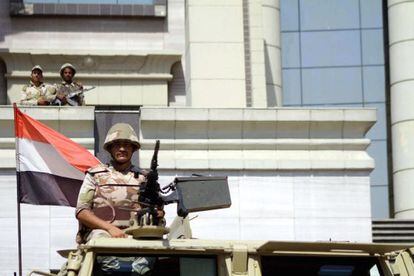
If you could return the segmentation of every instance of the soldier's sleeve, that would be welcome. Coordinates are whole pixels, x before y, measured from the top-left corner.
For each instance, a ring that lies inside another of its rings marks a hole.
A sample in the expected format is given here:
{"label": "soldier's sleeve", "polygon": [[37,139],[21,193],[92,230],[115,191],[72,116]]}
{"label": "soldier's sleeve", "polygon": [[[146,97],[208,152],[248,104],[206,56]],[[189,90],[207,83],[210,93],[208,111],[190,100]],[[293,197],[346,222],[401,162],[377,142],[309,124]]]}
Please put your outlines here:
{"label": "soldier's sleeve", "polygon": [[50,102],[51,104],[56,98],[57,86],[55,85],[48,84],[45,88],[45,96],[46,100]]}
{"label": "soldier's sleeve", "polygon": [[25,105],[37,105],[37,99],[32,97],[31,93],[28,90],[28,86],[26,85],[22,88],[20,104]]}
{"label": "soldier's sleeve", "polygon": [[63,94],[64,94],[65,86],[64,86],[61,84],[56,84],[54,85],[55,89],[55,93],[56,95]]}
{"label": "soldier's sleeve", "polygon": [[82,184],[78,197],[76,208],[76,218],[80,212],[85,209],[90,210],[92,209],[93,202],[95,191],[95,182],[92,174],[87,173]]}

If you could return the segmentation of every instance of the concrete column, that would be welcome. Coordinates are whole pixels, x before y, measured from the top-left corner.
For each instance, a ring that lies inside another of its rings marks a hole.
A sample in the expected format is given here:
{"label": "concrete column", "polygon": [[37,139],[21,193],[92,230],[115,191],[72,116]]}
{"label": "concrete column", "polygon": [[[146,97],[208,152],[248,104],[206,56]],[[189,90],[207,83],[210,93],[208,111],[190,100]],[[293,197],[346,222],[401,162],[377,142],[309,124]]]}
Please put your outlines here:
{"label": "concrete column", "polygon": [[266,75],[265,64],[263,28],[262,0],[244,0],[245,18],[244,25],[245,23],[245,34],[244,38],[245,42],[246,85],[247,103],[247,107],[267,107]]}
{"label": "concrete column", "polygon": [[6,75],[7,71],[6,64],[0,58],[0,105],[3,105],[7,103],[7,86]]}
{"label": "concrete column", "polygon": [[262,0],[263,28],[265,64],[266,80],[267,102],[268,106],[282,106],[282,81],[281,58],[280,20],[280,9],[279,0]]}
{"label": "concrete column", "polygon": [[403,219],[414,219],[414,112],[414,29],[414,1],[400,0],[388,0],[389,34],[390,72],[391,96],[391,109],[393,160],[394,203],[395,217]]}
{"label": "concrete column", "polygon": [[186,83],[188,104],[193,107],[246,107],[245,71],[244,56],[243,15],[243,0],[211,0],[207,1],[193,0],[186,0]]}

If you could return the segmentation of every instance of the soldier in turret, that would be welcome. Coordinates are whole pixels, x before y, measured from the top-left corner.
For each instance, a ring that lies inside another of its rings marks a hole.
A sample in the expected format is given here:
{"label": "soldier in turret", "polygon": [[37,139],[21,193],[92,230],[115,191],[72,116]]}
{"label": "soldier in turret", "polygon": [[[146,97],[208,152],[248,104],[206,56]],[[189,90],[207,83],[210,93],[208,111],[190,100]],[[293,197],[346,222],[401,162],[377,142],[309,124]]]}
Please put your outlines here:
{"label": "soldier in turret", "polygon": [[[77,237],[77,243],[84,243],[94,238],[107,237],[122,238],[127,236],[123,230],[129,226],[129,218],[137,212],[130,210],[137,210],[141,207],[138,202],[139,190],[139,186],[146,181],[147,172],[132,165],[131,160],[133,153],[141,147],[137,136],[130,124],[119,123],[112,126],[107,135],[104,144],[104,149],[108,151],[111,155],[112,159],[109,165],[99,165],[88,170],[80,190],[76,210],[76,217],[81,225]],[[141,258],[134,261],[133,266],[137,270],[148,269],[151,258]],[[105,266],[109,271],[116,266],[117,258],[106,257],[102,260],[102,269],[105,270]],[[164,216],[163,206],[158,206],[158,217],[163,218]]]}
{"label": "soldier in turret", "polygon": [[49,105],[52,100],[53,100],[55,92],[55,88],[51,85],[45,84],[43,81],[43,68],[39,65],[35,65],[31,71],[31,79],[29,85],[25,85],[22,90],[20,104],[25,105]]}
{"label": "soldier in turret", "polygon": [[[85,105],[83,90],[82,84],[75,81],[73,79],[76,73],[76,69],[71,63],[66,63],[61,66],[60,71],[60,75],[62,79],[61,83],[56,85],[56,93],[54,101],[54,105],[63,105],[78,106]],[[69,97],[70,94],[76,94],[75,96]]]}

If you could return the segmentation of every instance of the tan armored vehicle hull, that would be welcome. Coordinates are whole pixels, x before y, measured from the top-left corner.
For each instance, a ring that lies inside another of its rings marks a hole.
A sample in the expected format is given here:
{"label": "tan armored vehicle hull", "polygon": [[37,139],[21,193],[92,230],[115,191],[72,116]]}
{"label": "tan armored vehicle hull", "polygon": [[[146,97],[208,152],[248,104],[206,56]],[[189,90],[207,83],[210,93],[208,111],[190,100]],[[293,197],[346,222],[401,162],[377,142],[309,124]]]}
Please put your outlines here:
{"label": "tan armored vehicle hull", "polygon": [[[88,276],[93,275],[106,275],[100,269],[97,260],[101,256],[136,257],[145,257],[157,259],[151,273],[146,275],[190,275],[217,276],[240,275],[258,276],[263,275],[414,275],[414,266],[410,249],[406,249],[408,245],[392,244],[371,244],[327,242],[293,242],[271,241],[236,241],[214,240],[181,239],[165,240],[147,240],[100,238],[80,246],[78,250],[70,253],[68,259],[68,275]],[[123,268],[109,275],[140,275],[138,274],[128,273],[127,269]]]}

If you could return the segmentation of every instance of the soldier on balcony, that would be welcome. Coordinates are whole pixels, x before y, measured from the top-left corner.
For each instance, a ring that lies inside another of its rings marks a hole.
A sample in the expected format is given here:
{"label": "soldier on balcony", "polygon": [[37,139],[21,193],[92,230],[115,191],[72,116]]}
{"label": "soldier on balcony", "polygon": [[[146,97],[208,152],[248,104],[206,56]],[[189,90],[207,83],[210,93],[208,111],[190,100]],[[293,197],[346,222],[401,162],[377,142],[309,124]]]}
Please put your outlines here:
{"label": "soldier on balcony", "polygon": [[83,85],[73,80],[76,73],[76,69],[71,63],[66,63],[61,66],[60,75],[62,79],[61,83],[56,85],[56,93],[55,98],[53,102],[54,105],[59,105],[80,106],[85,105],[84,96],[84,90]]}
{"label": "soldier on balcony", "polygon": [[39,105],[43,106],[45,105],[49,105],[54,98],[55,91],[55,87],[51,85],[45,84],[43,81],[43,68],[39,65],[35,65],[31,71],[31,79],[29,84],[24,86],[21,93],[21,97],[20,104],[25,105]]}

